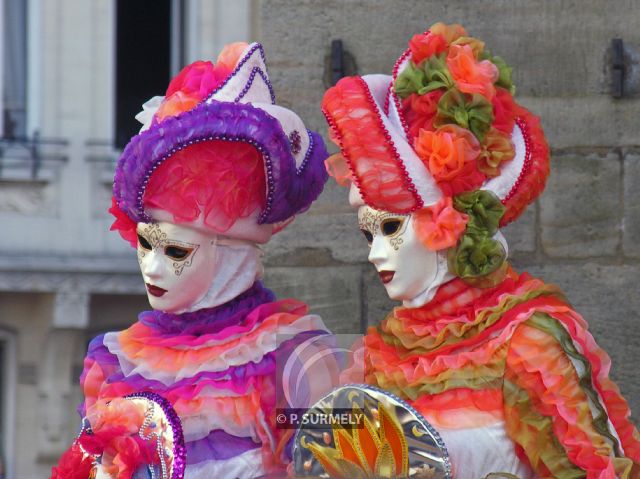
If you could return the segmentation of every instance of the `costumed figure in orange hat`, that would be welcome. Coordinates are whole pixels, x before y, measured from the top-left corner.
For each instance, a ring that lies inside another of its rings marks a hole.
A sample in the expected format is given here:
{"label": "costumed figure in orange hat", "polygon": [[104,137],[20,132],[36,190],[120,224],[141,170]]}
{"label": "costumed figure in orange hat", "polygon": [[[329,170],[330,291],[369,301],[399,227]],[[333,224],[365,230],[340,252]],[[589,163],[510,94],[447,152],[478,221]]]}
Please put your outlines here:
{"label": "costumed figure in orange hat", "polygon": [[[640,435],[629,419],[629,407],[609,376],[610,358],[595,342],[584,319],[574,310],[557,287],[511,268],[507,260],[507,244],[499,229],[517,219],[542,191],[549,172],[549,150],[538,119],[514,101],[510,67],[458,25],[436,24],[424,33],[413,36],[405,53],[398,60],[392,74],[344,78],[324,95],[322,107],[341,153],[328,160],[330,174],[341,184],[350,186],[349,202],[358,209],[358,225],[370,247],[369,261],[375,266],[390,297],[403,302],[364,337],[365,381],[405,400],[437,430],[449,454],[452,478],[479,478],[496,472],[519,477],[604,478],[638,477],[640,462]],[[319,455],[334,471],[359,470],[371,478],[377,452],[346,457],[343,452]],[[382,477],[414,477],[403,464],[396,463],[393,470],[406,473]]]}

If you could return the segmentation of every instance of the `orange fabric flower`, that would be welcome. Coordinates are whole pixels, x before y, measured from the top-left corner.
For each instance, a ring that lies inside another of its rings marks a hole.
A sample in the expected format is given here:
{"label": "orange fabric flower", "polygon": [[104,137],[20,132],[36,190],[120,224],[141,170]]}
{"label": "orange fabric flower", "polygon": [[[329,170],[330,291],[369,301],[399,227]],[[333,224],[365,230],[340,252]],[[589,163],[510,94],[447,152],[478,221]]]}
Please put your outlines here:
{"label": "orange fabric flower", "polygon": [[447,48],[447,43],[445,39],[442,35],[427,32],[426,34],[415,34],[409,42],[409,46],[412,55],[411,60],[417,65],[424,60],[432,56],[432,55],[444,52]]}
{"label": "orange fabric flower", "polygon": [[482,172],[491,177],[499,176],[500,172],[499,167],[501,163],[511,161],[515,155],[515,149],[510,137],[495,128],[492,127],[486,135],[481,146],[481,152],[478,161],[478,169]]}
{"label": "orange fabric flower", "polygon": [[498,80],[499,72],[496,66],[488,60],[478,62],[470,45],[451,45],[446,60],[448,68],[459,90],[469,94],[478,93],[490,100],[494,97],[495,93],[494,83]]}
{"label": "orange fabric flower", "polygon": [[441,22],[438,22],[431,27],[429,31],[434,34],[443,36],[447,43],[447,44],[451,44],[459,38],[468,36],[467,32],[461,25],[457,24],[452,24],[448,25]]}
{"label": "orange fabric flower", "polygon": [[438,103],[443,94],[443,90],[435,90],[424,95],[412,94],[402,101],[402,111],[404,118],[408,125],[409,133],[409,139],[413,144],[421,129],[428,130],[434,130],[433,122],[437,113],[437,109]]}
{"label": "orange fabric flower", "polygon": [[177,91],[162,102],[155,115],[155,120],[159,122],[163,121],[166,117],[174,116],[192,109],[199,103],[199,99],[193,96],[189,96],[181,91]]}
{"label": "orange fabric flower", "polygon": [[413,215],[414,225],[417,236],[424,245],[431,250],[436,251],[448,248],[455,246],[459,238],[464,231],[468,220],[468,216],[457,211],[453,206],[452,197],[444,197],[437,203],[429,207],[420,210]]}
{"label": "orange fabric flower", "polygon": [[340,152],[330,156],[325,161],[325,167],[329,175],[334,178],[339,185],[344,187],[349,185],[352,179],[351,173],[345,159]]}
{"label": "orange fabric flower", "polygon": [[452,43],[452,45],[460,45],[458,46],[468,45],[472,50],[476,59],[479,58],[483,51],[484,51],[485,43],[478,39],[472,37],[468,37],[464,36],[459,38]]}
{"label": "orange fabric flower", "polygon": [[454,179],[462,170],[466,163],[474,161],[480,153],[480,146],[477,139],[471,132],[456,125],[448,124],[435,131],[421,130],[415,144],[416,151],[423,161],[436,181],[449,181]]}
{"label": "orange fabric flower", "polygon": [[240,57],[245,50],[249,45],[245,42],[236,42],[227,45],[223,48],[217,59],[216,64],[218,66],[224,66],[230,70],[230,71],[234,69]]}

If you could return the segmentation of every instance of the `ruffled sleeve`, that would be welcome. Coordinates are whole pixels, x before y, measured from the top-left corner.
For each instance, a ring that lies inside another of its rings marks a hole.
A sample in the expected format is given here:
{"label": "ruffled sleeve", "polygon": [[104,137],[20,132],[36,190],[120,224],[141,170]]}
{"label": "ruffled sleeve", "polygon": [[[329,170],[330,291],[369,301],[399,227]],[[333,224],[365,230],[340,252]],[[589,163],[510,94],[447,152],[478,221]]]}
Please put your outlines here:
{"label": "ruffled sleeve", "polygon": [[99,399],[111,399],[119,397],[123,397],[131,393],[136,392],[134,388],[123,382],[109,380],[120,370],[119,364],[116,357],[112,355],[104,345],[104,335],[99,335],[90,342],[87,355],[84,360],[84,364],[83,371],[80,378],[80,384],[84,394],[85,401],[80,407],[80,413],[81,417],[86,416],[88,410],[92,408]]}
{"label": "ruffled sleeve", "polygon": [[507,356],[503,389],[505,414],[508,433],[515,442],[518,455],[542,477],[576,478],[581,477],[604,479],[640,477],[640,465],[638,461],[638,433],[628,420],[629,411],[626,403],[615,386],[607,377],[610,362],[605,353],[596,345],[579,316],[574,313],[555,318],[548,314],[538,313],[517,328],[512,338]]}

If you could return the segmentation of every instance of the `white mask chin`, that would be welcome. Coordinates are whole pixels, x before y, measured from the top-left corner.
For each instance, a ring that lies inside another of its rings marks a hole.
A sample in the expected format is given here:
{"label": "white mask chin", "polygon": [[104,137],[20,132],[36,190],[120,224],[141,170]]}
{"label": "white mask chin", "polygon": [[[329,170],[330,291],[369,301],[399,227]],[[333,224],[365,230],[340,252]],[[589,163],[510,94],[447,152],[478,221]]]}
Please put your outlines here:
{"label": "white mask chin", "polygon": [[262,275],[261,253],[255,244],[231,240],[201,230],[166,222],[138,223],[138,260],[146,287],[151,308],[171,313],[182,313],[217,306],[232,299],[250,287]]}

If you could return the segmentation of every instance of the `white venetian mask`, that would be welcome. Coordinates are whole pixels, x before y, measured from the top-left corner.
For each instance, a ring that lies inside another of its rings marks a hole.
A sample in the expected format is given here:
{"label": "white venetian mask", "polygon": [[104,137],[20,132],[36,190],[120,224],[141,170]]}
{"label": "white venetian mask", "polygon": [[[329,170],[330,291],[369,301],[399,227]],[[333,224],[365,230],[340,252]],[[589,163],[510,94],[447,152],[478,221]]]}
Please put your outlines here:
{"label": "white venetian mask", "polygon": [[150,304],[154,309],[172,313],[184,312],[198,302],[206,295],[216,273],[217,235],[203,232],[195,229],[166,222],[155,222],[153,223],[138,223],[137,228],[138,241],[137,252],[142,275],[145,283]]}
{"label": "white venetian mask", "polygon": [[370,246],[369,260],[376,268],[390,298],[403,301],[405,306],[418,307],[430,300],[436,292],[438,286],[453,277],[447,272],[445,255],[429,249],[421,243],[414,231],[412,215],[402,215],[376,210],[368,206],[361,206],[358,211],[358,224]]}

